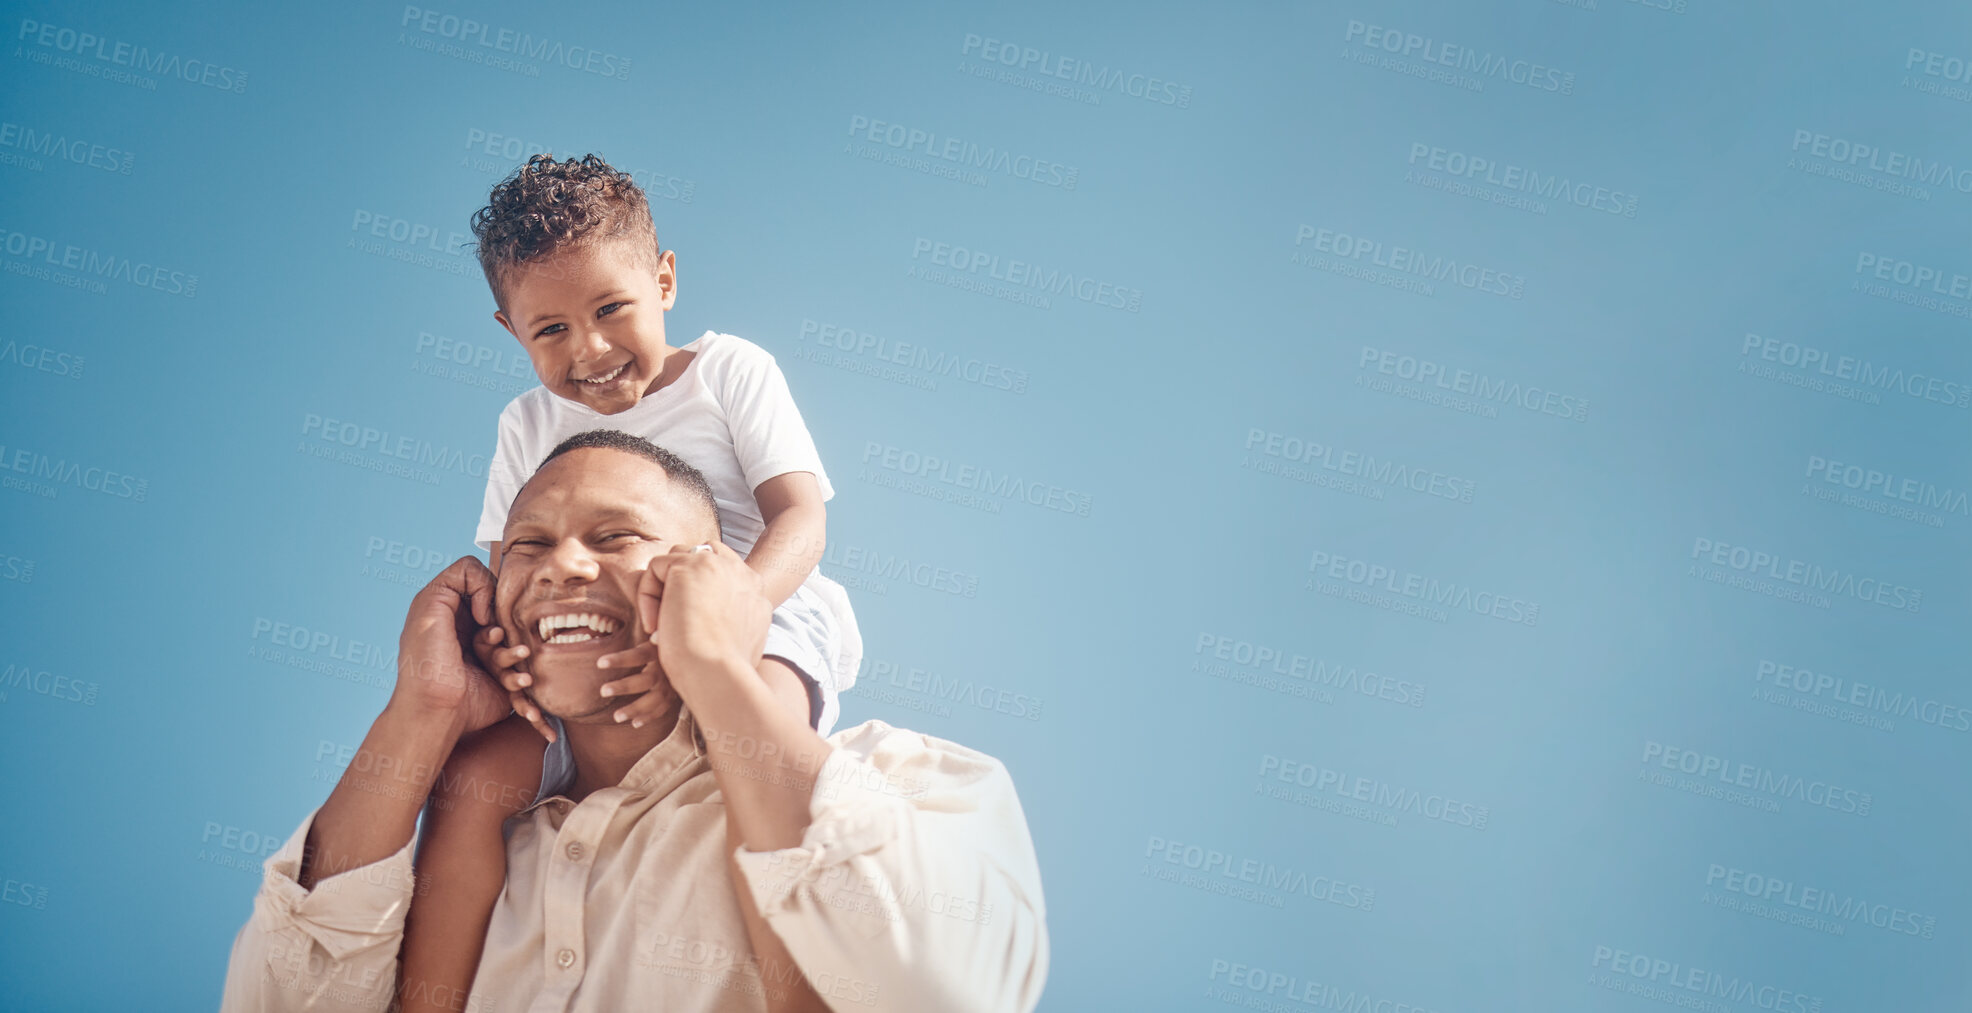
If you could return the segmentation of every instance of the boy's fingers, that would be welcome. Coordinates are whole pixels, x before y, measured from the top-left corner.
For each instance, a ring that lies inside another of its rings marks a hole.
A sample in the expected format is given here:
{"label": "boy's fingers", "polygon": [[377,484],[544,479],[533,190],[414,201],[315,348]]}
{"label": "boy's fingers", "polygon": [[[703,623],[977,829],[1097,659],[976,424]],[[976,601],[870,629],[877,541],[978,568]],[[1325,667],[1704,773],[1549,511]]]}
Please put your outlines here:
{"label": "boy's fingers", "polygon": [[554,742],[556,737],[552,728],[545,720],[539,708],[519,692],[510,692],[510,699],[515,710],[550,743]]}
{"label": "boy's fingers", "polygon": [[620,697],[649,690],[656,685],[656,673],[648,669],[625,678],[606,683],[599,688],[599,695],[606,697]]}
{"label": "boy's fingers", "polygon": [[656,652],[654,646],[649,644],[642,644],[628,650],[607,654],[597,659],[598,668],[625,669],[636,669],[652,663],[656,660]]}
{"label": "boy's fingers", "polygon": [[617,723],[628,722],[634,727],[641,727],[644,722],[653,719],[671,705],[671,694],[668,687],[657,687],[640,698],[620,708],[614,713],[613,718]]}

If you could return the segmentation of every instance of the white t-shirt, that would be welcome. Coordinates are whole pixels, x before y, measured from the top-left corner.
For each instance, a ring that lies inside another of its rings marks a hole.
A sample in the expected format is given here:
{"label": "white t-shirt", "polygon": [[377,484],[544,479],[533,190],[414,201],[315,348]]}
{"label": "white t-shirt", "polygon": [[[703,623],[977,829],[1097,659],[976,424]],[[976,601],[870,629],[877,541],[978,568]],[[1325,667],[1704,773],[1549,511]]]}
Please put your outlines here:
{"label": "white t-shirt", "polygon": [[502,537],[507,514],[520,488],[554,447],[570,436],[593,429],[615,429],[645,438],[672,452],[703,473],[711,486],[721,518],[724,541],[742,556],[748,554],[765,527],[753,490],[768,479],[790,472],[814,473],[824,502],[834,495],[812,439],[772,354],[741,337],[709,331],[681,348],[696,353],[681,375],[670,384],[644,396],[635,406],[616,414],[604,414],[538,386],[514,398],[500,414],[496,452],[491,462],[476,542],[483,550]]}

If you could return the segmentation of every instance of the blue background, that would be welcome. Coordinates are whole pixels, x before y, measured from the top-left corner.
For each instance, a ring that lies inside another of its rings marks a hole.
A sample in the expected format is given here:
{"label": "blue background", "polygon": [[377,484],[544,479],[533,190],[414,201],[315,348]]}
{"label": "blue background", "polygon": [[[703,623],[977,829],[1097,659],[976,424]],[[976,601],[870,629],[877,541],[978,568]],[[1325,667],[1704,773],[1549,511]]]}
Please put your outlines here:
{"label": "blue background", "polygon": [[[842,726],[881,717],[1003,758],[1019,786],[1043,868],[1054,961],[1042,1010],[1307,1008],[1305,982],[1435,1010],[1654,1010],[1616,950],[1804,995],[1831,1011],[1972,1009],[1967,821],[1968,404],[1939,394],[1816,389],[1800,348],[1964,385],[1972,380],[1966,298],[1921,296],[1859,262],[1970,273],[1968,90],[1934,70],[1972,57],[1965,5],[1494,0],[1248,6],[454,4],[434,11],[606,55],[617,76],[494,51],[394,6],[9,4],[0,112],[5,331],[0,630],[4,630],[0,959],[10,1009],[211,1009],[267,854],[322,797],[385,698],[404,604],[428,573],[470,548],[498,409],[533,380],[458,242],[491,184],[535,150],[599,153],[640,176],[681,276],[672,343],[717,328],[777,355],[832,474],[829,572],[850,586],[871,665],[843,702]],[[1914,612],[1835,592],[1809,603],[1720,582],[1703,539],[1922,591]],[[1751,788],[1751,805],[1679,789],[1654,744],[1870,797],[1866,816]],[[1538,210],[1430,165],[1432,147],[1636,196],[1634,217],[1549,198]],[[1497,398],[1446,404],[1405,397],[1381,352],[1567,396],[1579,419]],[[1087,517],[992,494],[966,506],[951,483],[882,466],[889,447],[1088,496]],[[1336,557],[1540,607],[1531,625],[1382,592],[1310,565]],[[940,243],[1136,291],[1133,308],[993,281],[931,262]],[[1869,918],[1775,921],[1719,877],[1734,868],[1864,904]],[[875,120],[1074,170],[1040,182],[886,146]],[[1486,809],[1484,829],[1272,778],[1319,770]],[[1800,131],[1948,165],[1930,184],[1818,157]],[[1373,266],[1400,247],[1519,279],[1515,296]],[[218,68],[206,84],[78,53],[81,32]],[[876,341],[1013,370],[1020,393],[879,358]],[[1345,473],[1344,451],[1455,479],[1469,502]],[[1920,482],[1915,504],[1823,481],[1817,457]],[[324,418],[415,440],[411,463],[323,440]],[[1240,642],[1307,659],[1299,676],[1242,664]],[[1064,56],[1113,81],[1037,88]],[[1265,454],[1272,434],[1330,449],[1300,464]],[[1868,923],[1893,908],[1933,920],[1928,937]],[[1037,51],[1024,70],[986,60],[986,39]],[[1382,244],[1343,274],[1335,233]],[[1780,665],[1842,678],[1842,688],[1774,682]],[[1497,76],[1426,64],[1453,44]],[[1922,705],[1842,703],[1851,682]],[[957,699],[912,686],[910,669],[933,672]]]}

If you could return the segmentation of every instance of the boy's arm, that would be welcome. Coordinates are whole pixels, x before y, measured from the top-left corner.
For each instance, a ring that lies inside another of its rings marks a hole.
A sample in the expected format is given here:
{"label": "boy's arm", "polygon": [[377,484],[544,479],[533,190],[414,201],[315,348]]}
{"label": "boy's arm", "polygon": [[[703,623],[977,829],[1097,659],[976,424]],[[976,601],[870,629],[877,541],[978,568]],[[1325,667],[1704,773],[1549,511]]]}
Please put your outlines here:
{"label": "boy's arm", "polygon": [[824,555],[826,515],[822,492],[814,474],[807,472],[788,472],[763,481],[753,492],[766,527],[745,561],[761,578],[763,592],[777,608],[810,576]]}

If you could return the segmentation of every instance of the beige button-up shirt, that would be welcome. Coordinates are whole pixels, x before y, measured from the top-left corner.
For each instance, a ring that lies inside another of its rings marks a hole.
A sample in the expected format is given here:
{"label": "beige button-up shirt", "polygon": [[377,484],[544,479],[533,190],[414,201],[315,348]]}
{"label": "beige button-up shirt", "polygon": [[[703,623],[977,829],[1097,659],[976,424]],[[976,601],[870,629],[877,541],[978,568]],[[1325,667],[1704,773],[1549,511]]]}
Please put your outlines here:
{"label": "beige button-up shirt", "polygon": [[[957,744],[873,721],[833,734],[810,801],[811,822],[799,847],[767,852],[736,851],[746,884],[736,893],[726,860],[726,811],[687,711],[669,736],[643,757],[617,786],[596,791],[578,804],[562,796],[544,800],[507,823],[507,881],[493,911],[471,995],[432,997],[466,1013],[764,1010],[767,995],[788,988],[802,977],[836,1011],[1029,1011],[1039,1002],[1050,957],[1038,864],[1013,784],[999,760]],[[221,1013],[272,1010],[382,1010],[389,1002],[412,886],[412,844],[379,862],[327,878],[305,892],[296,879],[313,812],[265,865],[264,882],[231,954]],[[747,897],[786,946],[800,970],[756,962],[739,907]],[[751,772],[765,778],[787,773],[764,764]]]}

